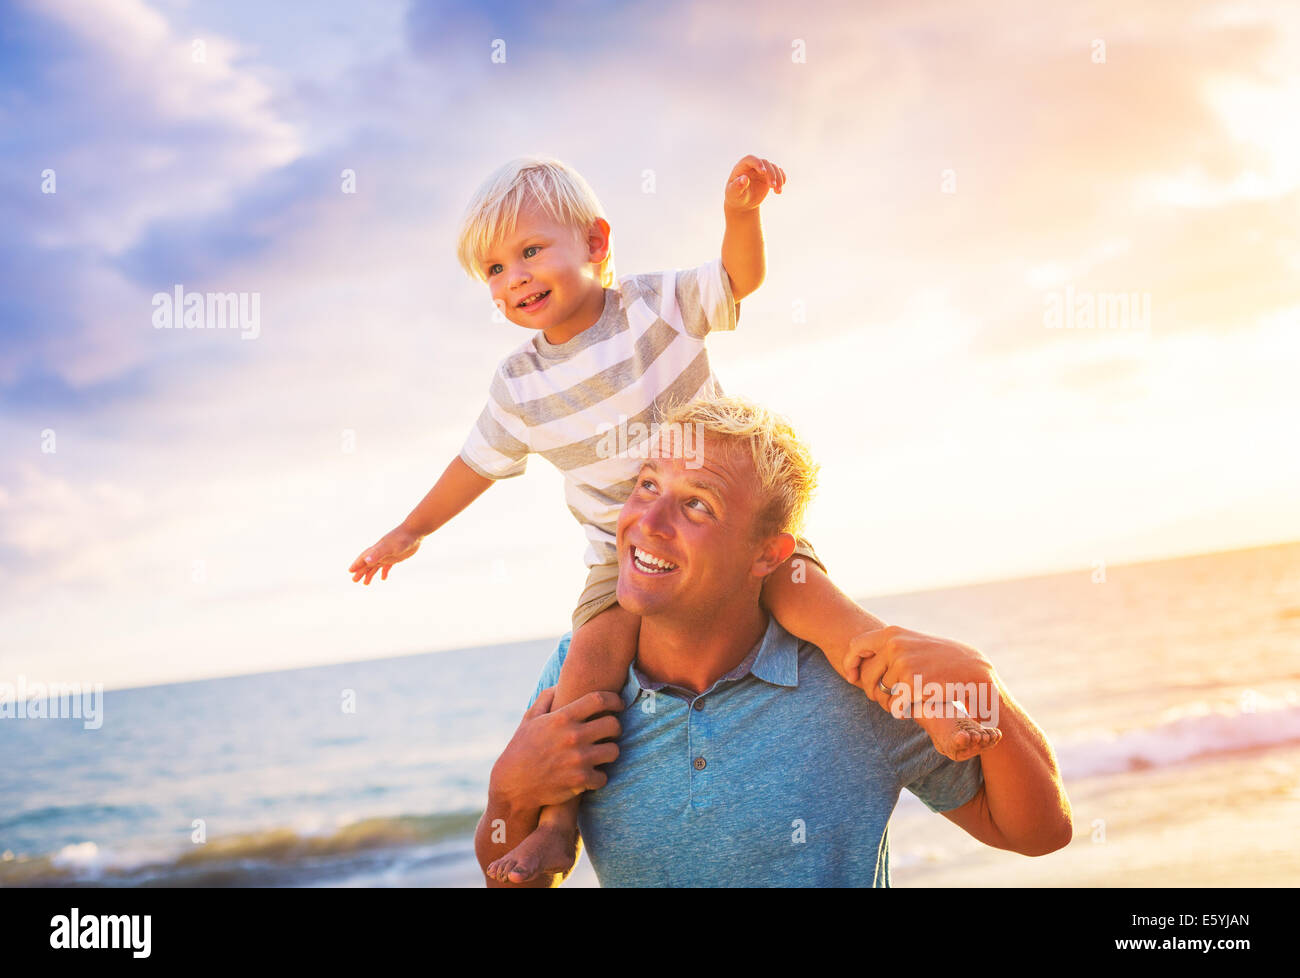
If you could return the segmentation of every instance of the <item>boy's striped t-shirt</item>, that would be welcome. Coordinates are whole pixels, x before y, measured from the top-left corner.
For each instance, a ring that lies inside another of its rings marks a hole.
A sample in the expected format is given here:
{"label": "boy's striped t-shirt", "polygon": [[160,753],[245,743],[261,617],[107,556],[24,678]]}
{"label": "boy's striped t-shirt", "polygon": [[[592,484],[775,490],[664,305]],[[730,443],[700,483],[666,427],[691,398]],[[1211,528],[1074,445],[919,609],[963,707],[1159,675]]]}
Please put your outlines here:
{"label": "boy's striped t-shirt", "polygon": [[698,395],[723,392],[710,367],[704,341],[710,331],[735,329],[740,313],[720,258],[696,268],[623,277],[605,293],[605,306],[598,322],[563,344],[551,344],[540,331],[499,364],[491,382],[487,402],[459,455],[478,474],[495,480],[523,474],[529,453],[541,455],[563,472],[568,509],[583,526],[589,543],[585,559],[588,566],[617,561],[616,526],[619,511],[630,494],[642,460],[622,449],[635,447],[669,404],[690,400]]}

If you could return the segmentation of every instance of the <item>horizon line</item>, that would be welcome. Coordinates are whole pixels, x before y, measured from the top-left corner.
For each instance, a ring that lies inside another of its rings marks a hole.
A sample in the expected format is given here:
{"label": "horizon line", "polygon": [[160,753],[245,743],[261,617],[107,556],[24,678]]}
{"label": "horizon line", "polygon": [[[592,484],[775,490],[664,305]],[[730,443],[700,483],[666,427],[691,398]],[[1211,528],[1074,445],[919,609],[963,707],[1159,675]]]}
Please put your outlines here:
{"label": "horizon line", "polygon": [[[218,680],[270,675],[358,663],[381,662],[418,656],[470,651],[487,648],[506,648],[544,641],[558,641],[561,635],[539,635],[535,637],[469,646],[459,646],[394,653],[360,658],[326,661],[311,665],[233,673],[221,673],[185,679],[162,680],[118,687],[105,686],[103,692],[119,692]],[[969,588],[1090,572],[1091,568],[1071,567],[1006,577],[985,579],[895,592],[874,594],[854,599],[858,603],[944,591],[955,591]],[[1126,568],[1270,548],[1300,545],[1300,538],[1268,543],[1176,554],[1155,558],[1147,558],[1105,565],[1109,568]]]}

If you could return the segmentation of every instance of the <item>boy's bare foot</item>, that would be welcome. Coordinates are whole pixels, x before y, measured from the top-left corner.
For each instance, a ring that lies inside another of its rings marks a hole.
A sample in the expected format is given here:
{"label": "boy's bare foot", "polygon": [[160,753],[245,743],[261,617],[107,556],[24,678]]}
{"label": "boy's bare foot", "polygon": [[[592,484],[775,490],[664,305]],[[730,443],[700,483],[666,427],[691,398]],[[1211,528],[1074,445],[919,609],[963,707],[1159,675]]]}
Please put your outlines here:
{"label": "boy's bare foot", "polygon": [[522,883],[531,881],[541,873],[564,873],[573,867],[576,856],[576,834],[560,826],[541,823],[535,830],[510,852],[491,863],[486,874],[499,882]]}
{"label": "boy's bare foot", "polygon": [[965,761],[998,744],[1002,736],[1000,729],[993,727],[985,727],[969,716],[950,717],[917,717],[917,722],[929,735],[936,750],[953,761]]}

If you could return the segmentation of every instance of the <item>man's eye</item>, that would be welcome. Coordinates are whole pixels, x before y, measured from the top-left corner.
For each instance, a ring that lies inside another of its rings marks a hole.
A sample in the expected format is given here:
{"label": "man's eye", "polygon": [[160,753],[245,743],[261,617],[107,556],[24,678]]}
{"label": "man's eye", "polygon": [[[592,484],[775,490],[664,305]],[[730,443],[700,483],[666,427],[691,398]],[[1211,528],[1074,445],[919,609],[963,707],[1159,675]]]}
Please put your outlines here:
{"label": "man's eye", "polygon": [[652,489],[654,488],[654,483],[648,479],[644,479],[639,482],[638,488],[642,488],[649,487]]}
{"label": "man's eye", "polygon": [[697,497],[694,497],[688,501],[688,505],[691,503],[700,503],[701,511],[707,513],[711,511],[707,504],[701,499]]}

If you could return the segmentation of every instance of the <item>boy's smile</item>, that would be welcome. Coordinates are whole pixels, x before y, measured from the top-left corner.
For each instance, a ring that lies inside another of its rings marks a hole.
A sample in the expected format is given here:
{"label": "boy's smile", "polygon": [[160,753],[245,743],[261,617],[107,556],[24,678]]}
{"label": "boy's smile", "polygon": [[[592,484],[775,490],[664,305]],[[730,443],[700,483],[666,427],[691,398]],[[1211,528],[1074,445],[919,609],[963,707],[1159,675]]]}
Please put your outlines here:
{"label": "boy's smile", "polygon": [[534,314],[540,310],[546,303],[551,293],[549,289],[534,293],[519,302],[515,309],[524,311],[530,315]]}
{"label": "boy's smile", "polygon": [[568,341],[598,321],[604,309],[605,298],[597,267],[609,251],[609,225],[598,218],[586,239],[573,229],[556,222],[532,201],[520,208],[514,232],[494,245],[484,259],[484,270],[494,303],[512,324],[542,330],[547,341],[557,345]]}

